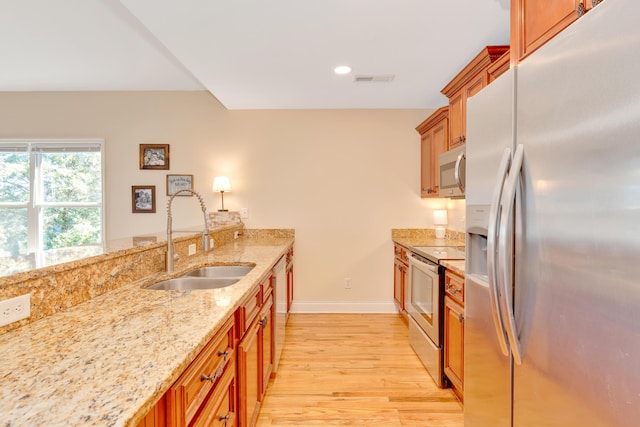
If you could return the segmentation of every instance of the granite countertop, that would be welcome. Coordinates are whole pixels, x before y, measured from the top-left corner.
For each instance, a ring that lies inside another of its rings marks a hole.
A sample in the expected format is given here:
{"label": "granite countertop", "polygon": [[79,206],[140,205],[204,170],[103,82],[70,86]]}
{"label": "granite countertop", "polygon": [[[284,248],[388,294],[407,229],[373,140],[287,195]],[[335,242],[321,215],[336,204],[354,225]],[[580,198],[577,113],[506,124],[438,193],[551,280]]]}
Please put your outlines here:
{"label": "granite countertop", "polygon": [[433,230],[425,229],[392,229],[392,240],[396,243],[408,249],[418,246],[440,246],[444,247],[453,246],[465,246],[465,239],[457,236],[450,238],[436,238]]}
{"label": "granite countertop", "polygon": [[212,263],[252,263],[256,266],[239,282],[227,288],[195,291],[153,291],[142,288],[169,277],[166,273],[157,273],[126,285],[64,311],[47,317],[0,336],[0,380],[0,417],[3,426],[134,426],[175,381],[259,280],[266,274],[293,243],[293,238],[253,239],[243,237],[203,255],[195,256],[176,264],[174,276],[178,276],[193,268]]}
{"label": "granite countertop", "polygon": [[441,263],[445,268],[454,272],[463,277],[464,277],[465,273],[465,261],[463,260],[445,260],[441,261]]}

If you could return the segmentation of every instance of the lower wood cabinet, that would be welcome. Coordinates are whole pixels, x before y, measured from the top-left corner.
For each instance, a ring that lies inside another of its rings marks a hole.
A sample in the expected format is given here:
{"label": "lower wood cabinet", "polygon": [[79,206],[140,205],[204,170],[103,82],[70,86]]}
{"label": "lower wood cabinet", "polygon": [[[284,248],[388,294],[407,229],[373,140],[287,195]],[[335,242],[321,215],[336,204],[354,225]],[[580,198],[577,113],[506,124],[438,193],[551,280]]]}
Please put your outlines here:
{"label": "lower wood cabinet", "polygon": [[265,393],[273,370],[275,353],[274,344],[275,308],[273,298],[273,292],[268,292],[268,294],[264,299],[264,304],[260,316],[259,322],[261,327],[260,336],[260,342],[261,348],[260,352],[262,357],[261,388],[261,401]]}
{"label": "lower wood cabinet", "polygon": [[[167,407],[167,425],[179,427],[192,425],[202,417],[203,412],[208,413],[212,411],[211,405],[215,405],[214,399],[221,393],[223,393],[231,387],[235,392],[235,386],[230,386],[221,382],[222,377],[227,382],[231,381],[235,383],[235,324],[234,319],[230,318],[174,384],[165,394]],[[223,415],[235,411],[236,403],[235,396],[229,403],[229,408],[223,408]]]}
{"label": "lower wood cabinet", "polygon": [[[188,426],[245,427],[254,426],[273,370],[275,351],[275,310],[272,275],[268,274],[255,285],[240,304],[238,308],[165,394],[137,425],[137,427],[184,427]],[[287,255],[287,279],[290,298],[293,291],[293,252],[291,247]]]}
{"label": "lower wood cabinet", "polygon": [[464,379],[464,280],[462,277],[447,270],[445,273],[445,292],[444,315],[444,373],[451,382],[453,391],[463,401]]}
{"label": "lower wood cabinet", "polygon": [[137,425],[137,427],[154,427],[163,426],[167,425],[166,418],[166,398],[167,397],[163,396]]}
{"label": "lower wood cabinet", "polygon": [[236,398],[237,394],[236,387],[236,364],[234,358],[230,362],[216,386],[207,400],[207,404],[203,406],[196,416],[189,425],[196,427],[208,427],[212,426],[219,427],[232,427],[237,426],[237,405]]}
{"label": "lower wood cabinet", "polygon": [[407,290],[408,257],[406,249],[399,245],[395,244],[394,247],[394,302],[400,313],[406,316],[405,298]]}
{"label": "lower wood cabinet", "polygon": [[262,361],[260,357],[260,346],[259,342],[261,325],[255,321],[249,328],[238,347],[238,373],[239,395],[239,426],[243,427],[254,425],[260,406],[261,392],[261,367]]}

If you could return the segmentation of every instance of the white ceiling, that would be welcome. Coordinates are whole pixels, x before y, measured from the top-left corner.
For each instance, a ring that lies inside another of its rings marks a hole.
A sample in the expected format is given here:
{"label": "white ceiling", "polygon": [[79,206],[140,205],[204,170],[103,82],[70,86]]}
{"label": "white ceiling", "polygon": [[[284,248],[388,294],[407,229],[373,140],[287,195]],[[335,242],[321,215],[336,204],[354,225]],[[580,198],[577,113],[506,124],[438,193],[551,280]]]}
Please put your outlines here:
{"label": "white ceiling", "polygon": [[[456,73],[486,45],[509,43],[509,0],[96,0],[0,0],[0,91],[208,90],[229,109],[390,108],[436,108],[446,103],[440,91]],[[354,76],[395,75],[390,83],[354,83]],[[334,75],[333,68],[342,64],[350,65],[354,72],[345,76]]]}

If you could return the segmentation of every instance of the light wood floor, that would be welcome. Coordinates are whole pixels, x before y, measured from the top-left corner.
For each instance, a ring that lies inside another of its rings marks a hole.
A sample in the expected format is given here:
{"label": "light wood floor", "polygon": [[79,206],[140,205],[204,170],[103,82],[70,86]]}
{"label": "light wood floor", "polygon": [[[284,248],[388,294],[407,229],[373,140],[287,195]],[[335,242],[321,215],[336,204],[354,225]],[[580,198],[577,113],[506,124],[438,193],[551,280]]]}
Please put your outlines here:
{"label": "light wood floor", "polygon": [[276,378],[272,379],[257,422],[257,427],[278,426],[380,426],[463,427],[463,408],[450,389],[438,389],[408,344],[407,327],[400,315],[373,314],[294,314],[289,317],[286,341]]}

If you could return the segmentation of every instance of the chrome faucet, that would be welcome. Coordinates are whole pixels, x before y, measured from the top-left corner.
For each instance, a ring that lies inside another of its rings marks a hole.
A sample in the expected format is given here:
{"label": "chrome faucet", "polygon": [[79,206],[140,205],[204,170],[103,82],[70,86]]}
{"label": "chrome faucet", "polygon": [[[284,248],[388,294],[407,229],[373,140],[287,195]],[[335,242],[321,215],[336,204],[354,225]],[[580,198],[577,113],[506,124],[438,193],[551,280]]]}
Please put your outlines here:
{"label": "chrome faucet", "polygon": [[167,249],[166,272],[171,273],[173,270],[174,260],[178,257],[174,252],[172,238],[173,231],[172,228],[172,219],[171,206],[173,201],[176,196],[182,193],[186,193],[194,195],[198,198],[203,213],[205,229],[202,232],[202,243],[203,251],[209,251],[209,233],[207,211],[205,203],[201,195],[196,191],[188,189],[183,189],[175,192],[170,198],[167,205]]}

